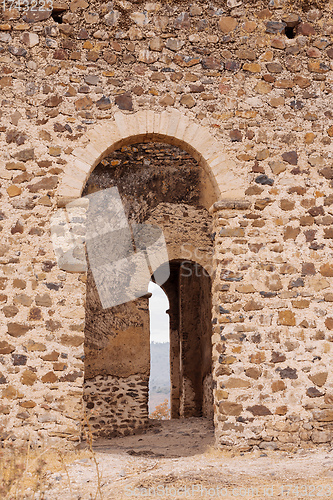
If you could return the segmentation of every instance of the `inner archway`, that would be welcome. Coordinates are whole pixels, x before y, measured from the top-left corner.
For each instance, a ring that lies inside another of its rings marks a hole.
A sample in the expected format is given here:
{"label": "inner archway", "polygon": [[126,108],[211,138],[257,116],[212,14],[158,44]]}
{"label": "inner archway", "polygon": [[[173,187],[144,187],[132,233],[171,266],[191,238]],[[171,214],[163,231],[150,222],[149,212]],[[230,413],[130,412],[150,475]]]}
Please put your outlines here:
{"label": "inner archway", "polygon": [[[163,232],[169,257],[170,276],[163,286],[170,302],[171,418],[211,415],[211,320],[210,277],[205,270],[210,269],[213,249],[211,219],[204,200],[209,190],[209,179],[198,163],[189,153],[169,144],[140,143],[126,146],[106,157],[92,173],[82,194],[88,195],[101,190],[117,187],[129,223],[147,224],[159,227]],[[87,289],[85,335],[85,371],[84,398],[90,414],[90,422],[94,434],[107,437],[132,433],[146,427],[149,423],[148,396],[150,363],[149,358],[149,305],[148,282],[146,294],[135,300],[106,309],[102,308],[90,269],[87,276]]]}
{"label": "inner archway", "polygon": [[216,201],[223,199],[235,199],[244,198],[247,183],[246,170],[240,170],[235,162],[227,156],[224,145],[214,138],[214,130],[199,125],[178,110],[174,109],[170,112],[155,113],[151,110],[143,110],[133,114],[115,113],[113,120],[101,123],[90,129],[84,138],[83,145],[76,148],[71,153],[58,193],[58,206],[64,206],[70,201],[80,198],[91,174],[99,163],[111,153],[127,145],[145,142],[162,143],[176,145],[189,153],[199,162],[201,169],[205,172],[214,195],[214,200],[209,195],[205,201],[207,210]]}

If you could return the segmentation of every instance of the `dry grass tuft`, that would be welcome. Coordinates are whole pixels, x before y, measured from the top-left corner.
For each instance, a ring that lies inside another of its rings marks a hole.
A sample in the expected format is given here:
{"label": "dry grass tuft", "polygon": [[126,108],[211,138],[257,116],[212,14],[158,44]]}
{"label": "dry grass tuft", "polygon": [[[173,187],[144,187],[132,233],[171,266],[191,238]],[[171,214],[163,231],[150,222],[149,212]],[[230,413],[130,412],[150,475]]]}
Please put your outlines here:
{"label": "dry grass tuft", "polygon": [[95,495],[91,497],[94,500],[103,500],[101,488],[101,476],[96,455],[93,449],[93,438],[88,418],[84,417],[85,429],[85,435],[88,447],[86,450],[61,451],[54,447],[42,449],[32,450],[30,446],[30,442],[21,447],[16,447],[14,442],[4,441],[0,452],[0,500],[19,500],[29,498],[37,498],[41,500],[45,499],[45,494],[51,487],[49,479],[54,473],[61,472],[66,476],[67,481],[66,489],[72,499],[76,498],[73,494],[69,468],[72,463],[83,458],[89,458],[95,466],[96,474],[97,489]]}

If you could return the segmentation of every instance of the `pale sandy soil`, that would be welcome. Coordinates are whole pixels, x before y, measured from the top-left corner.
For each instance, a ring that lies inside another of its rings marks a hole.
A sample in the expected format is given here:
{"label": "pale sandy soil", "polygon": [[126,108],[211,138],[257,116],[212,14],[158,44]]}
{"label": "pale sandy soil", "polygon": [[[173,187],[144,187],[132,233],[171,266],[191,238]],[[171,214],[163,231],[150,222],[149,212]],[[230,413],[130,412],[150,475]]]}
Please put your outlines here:
{"label": "pale sandy soil", "polygon": [[158,499],[162,498],[179,500],[184,498],[208,500],[212,498],[260,500],[268,498],[278,499],[282,498],[305,499],[320,498],[333,500],[333,448],[329,447],[312,450],[303,450],[292,453],[256,450],[249,452],[221,452],[213,449],[213,430],[211,424],[202,419],[190,419],[182,421],[167,421],[159,428],[154,428],[145,434],[136,436],[96,442],[94,448],[100,476],[100,491],[98,487],[96,464],[91,458],[79,458],[67,464],[66,468],[57,472],[47,471],[44,480],[44,494],[26,490],[21,498],[53,500],[86,500],[90,499],[121,500],[139,498]]}

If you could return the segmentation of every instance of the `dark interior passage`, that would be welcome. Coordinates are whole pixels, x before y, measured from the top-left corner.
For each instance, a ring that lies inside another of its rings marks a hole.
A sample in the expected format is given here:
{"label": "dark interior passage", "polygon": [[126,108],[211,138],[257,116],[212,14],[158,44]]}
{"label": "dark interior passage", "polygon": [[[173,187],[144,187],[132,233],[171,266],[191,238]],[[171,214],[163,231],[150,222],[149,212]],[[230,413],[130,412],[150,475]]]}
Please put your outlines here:
{"label": "dark interior passage", "polygon": [[168,296],[170,304],[170,352],[171,374],[171,418],[199,416],[212,416],[211,361],[211,279],[202,266],[190,261],[170,261],[171,272],[169,280],[165,283],[164,288]]}

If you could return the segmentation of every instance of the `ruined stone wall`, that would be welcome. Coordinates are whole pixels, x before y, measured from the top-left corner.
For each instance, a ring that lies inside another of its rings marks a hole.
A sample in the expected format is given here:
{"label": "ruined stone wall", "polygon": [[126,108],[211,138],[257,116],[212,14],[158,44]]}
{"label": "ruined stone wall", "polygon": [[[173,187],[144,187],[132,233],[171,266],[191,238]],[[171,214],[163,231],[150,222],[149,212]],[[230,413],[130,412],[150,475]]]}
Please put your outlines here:
{"label": "ruined stone wall", "polygon": [[[66,273],[57,267],[49,233],[50,217],[57,209],[59,183],[66,174],[68,192],[80,193],[80,179],[71,165],[73,148],[88,145],[92,128],[100,122],[104,128],[120,109],[125,115],[148,109],[158,113],[177,109],[190,121],[207,129],[233,164],[230,182],[238,175],[246,180],[245,204],[215,205],[216,276],[213,287],[215,418],[218,444],[288,448],[332,442],[333,385],[331,363],[333,317],[331,288],[333,276],[332,259],[332,138],[333,134],[332,91],[333,24],[331,19],[332,3],[290,5],[279,0],[255,4],[232,0],[225,3],[137,3],[120,0],[104,4],[75,0],[55,6],[53,14],[3,10],[0,25],[1,106],[0,127],[1,158],[0,163],[0,329],[1,432],[28,440],[31,429],[35,440],[58,435],[78,440],[82,411],[85,275]],[[228,187],[225,182],[223,197],[228,198]],[[79,175],[85,180],[86,173],[79,169]]]}

